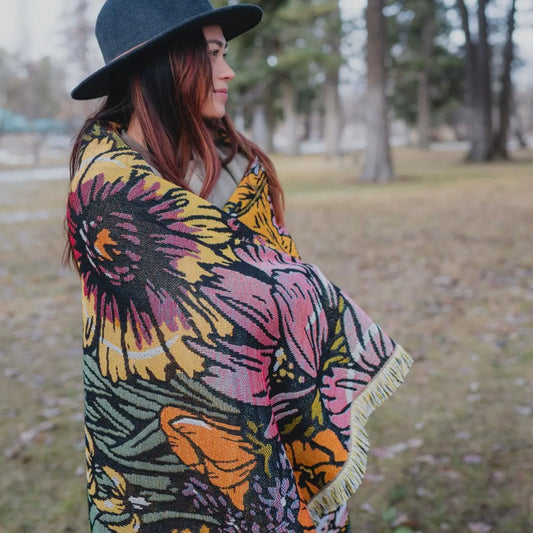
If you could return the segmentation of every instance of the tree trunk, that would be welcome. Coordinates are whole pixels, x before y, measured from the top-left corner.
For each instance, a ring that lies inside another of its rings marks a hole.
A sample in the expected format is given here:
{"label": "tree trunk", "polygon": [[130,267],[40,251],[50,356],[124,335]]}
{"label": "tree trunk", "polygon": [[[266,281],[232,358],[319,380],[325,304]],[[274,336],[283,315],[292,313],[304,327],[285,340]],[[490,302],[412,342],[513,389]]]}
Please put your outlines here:
{"label": "tree trunk", "polygon": [[282,103],[286,132],[288,136],[288,142],[286,150],[289,155],[297,155],[299,152],[299,129],[296,96],[296,92],[294,84],[288,79],[284,79],[281,83]]}
{"label": "tree trunk", "polygon": [[457,0],[457,5],[461,18],[466,44],[467,66],[467,104],[469,108],[468,122],[470,129],[470,137],[471,145],[467,160],[472,161],[490,161],[493,157],[492,130],[492,104],[490,66],[491,60],[490,47],[488,41],[488,28],[486,16],[486,6],[489,0],[478,0],[477,20],[478,24],[478,41],[474,42],[469,27],[469,14],[464,0]]}
{"label": "tree trunk", "polygon": [[469,28],[469,15],[464,0],[457,0],[457,6],[460,13],[465,36],[467,55],[467,102],[470,108],[469,124],[471,145],[467,160],[472,161],[490,161],[493,157],[492,132],[492,104],[490,66],[491,60],[490,47],[488,41],[488,28],[486,14],[486,6],[489,0],[478,0],[477,16],[478,30],[478,40],[474,43]]}
{"label": "tree trunk", "polygon": [[474,69],[475,61],[475,54],[474,45],[470,31],[469,14],[464,0],[457,0],[457,7],[460,15],[463,31],[465,38],[466,62],[465,74],[466,80],[466,100],[469,116],[467,117],[467,121],[470,137],[472,137],[471,124],[474,97],[473,88]]}
{"label": "tree trunk", "polygon": [[494,140],[494,156],[503,159],[509,159],[509,155],[507,150],[508,134],[510,122],[512,91],[512,81],[511,77],[514,54],[514,50],[513,37],[515,26],[516,0],[512,0],[508,16],[507,35],[505,44],[503,61],[504,61],[501,79],[501,85],[499,99],[499,121],[498,130],[495,135]]}
{"label": "tree trunk", "polygon": [[472,144],[468,158],[470,161],[488,161],[493,158],[492,147],[492,102],[491,85],[490,64],[491,60],[490,47],[488,41],[488,28],[486,14],[486,5],[489,0],[478,0],[478,25],[479,39],[476,47],[473,92],[475,96],[474,102],[473,129],[473,133]]}
{"label": "tree trunk", "polygon": [[435,16],[433,0],[427,0],[423,15],[424,19],[421,39],[422,51],[421,49],[422,68],[419,77],[418,91],[417,114],[418,147],[425,150],[429,149],[431,140],[431,105],[429,85],[430,85],[430,67],[432,59],[434,47],[434,33],[435,25],[434,16]]}
{"label": "tree trunk", "polygon": [[240,132],[244,132],[246,128],[246,123],[244,110],[242,106],[239,105],[235,107],[233,118],[235,129]]}
{"label": "tree trunk", "polygon": [[274,104],[273,100],[268,98],[266,108],[266,120],[265,124],[266,128],[265,135],[266,139],[265,143],[262,147],[267,153],[271,153],[275,151],[274,140],[274,134],[276,125],[276,121],[274,109]]}
{"label": "tree trunk", "polygon": [[511,114],[513,118],[511,122],[512,126],[512,133],[516,138],[516,139],[519,144],[520,148],[524,149],[527,148],[527,144],[526,140],[524,136],[524,130],[523,125],[522,118],[521,114],[517,111],[516,106],[515,96],[513,90],[511,90],[511,107],[512,109]]}
{"label": "tree trunk", "polygon": [[255,143],[263,148],[267,152],[272,152],[273,147],[272,136],[267,119],[267,115],[265,107],[263,104],[259,104],[253,107],[252,124],[252,138]]}
{"label": "tree trunk", "polygon": [[332,73],[327,77],[324,89],[325,97],[324,132],[324,138],[326,146],[326,157],[334,157],[339,155],[339,146],[341,126],[340,113],[340,100],[338,90],[338,73],[334,74]]}
{"label": "tree trunk", "polygon": [[[333,61],[326,65],[326,78],[324,86],[324,138],[326,149],[326,157],[333,157],[338,156],[340,152],[339,146],[342,124],[340,108],[339,83],[339,65],[337,61]],[[341,56],[341,46],[342,24],[339,1],[335,0],[332,4],[331,10],[327,16],[328,20],[327,27],[329,32],[328,37],[328,44],[332,58]]]}
{"label": "tree trunk", "polygon": [[364,167],[360,179],[366,182],[386,182],[393,180],[393,173],[388,135],[389,131],[386,96],[385,90],[386,80],[385,54],[386,46],[386,31],[383,10],[384,0],[368,0],[366,12],[366,21],[368,34],[367,53],[367,84],[366,107],[367,137]]}
{"label": "tree trunk", "polygon": [[[75,78],[83,79],[94,70],[92,62],[93,52],[91,49],[91,42],[94,38],[94,26],[91,21],[90,4],[90,0],[75,0],[65,4],[68,6],[64,16],[67,24],[64,34],[65,48],[69,62],[73,69]],[[76,123],[84,120],[96,110],[94,101],[79,101],[71,111],[72,115],[71,120]]]}

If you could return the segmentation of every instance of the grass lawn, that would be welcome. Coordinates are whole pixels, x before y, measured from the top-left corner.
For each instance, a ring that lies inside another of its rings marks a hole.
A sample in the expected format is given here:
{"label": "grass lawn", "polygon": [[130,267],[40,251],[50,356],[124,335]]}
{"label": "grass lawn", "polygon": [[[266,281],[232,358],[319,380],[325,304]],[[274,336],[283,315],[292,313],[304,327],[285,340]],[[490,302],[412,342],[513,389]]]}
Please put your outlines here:
{"label": "grass lawn", "polygon": [[[355,183],[360,160],[327,161],[317,155],[298,158],[276,157],[276,165],[287,192],[287,224],[305,261],[315,262],[417,360],[404,387],[373,416],[368,428],[372,444],[366,480],[351,502],[354,532],[527,533],[533,528],[533,152],[517,153],[515,162],[484,165],[463,165],[460,154],[402,149],[394,153],[398,179],[390,185],[364,185]],[[0,453],[3,459],[0,480],[0,533],[38,532],[53,533],[86,531],[80,342],[82,325],[77,275],[61,266],[63,208],[67,183],[59,180],[4,185],[0,201],[0,393]]]}

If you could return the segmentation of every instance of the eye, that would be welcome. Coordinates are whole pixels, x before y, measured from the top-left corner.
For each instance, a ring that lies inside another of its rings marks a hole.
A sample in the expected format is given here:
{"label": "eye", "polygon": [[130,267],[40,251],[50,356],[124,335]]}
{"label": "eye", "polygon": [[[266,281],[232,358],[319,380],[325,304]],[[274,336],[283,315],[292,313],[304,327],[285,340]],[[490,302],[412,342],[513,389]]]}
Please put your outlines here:
{"label": "eye", "polygon": [[227,48],[222,48],[216,47],[218,48],[208,49],[208,56],[213,58],[217,58],[221,56],[225,58],[226,57],[228,52]]}

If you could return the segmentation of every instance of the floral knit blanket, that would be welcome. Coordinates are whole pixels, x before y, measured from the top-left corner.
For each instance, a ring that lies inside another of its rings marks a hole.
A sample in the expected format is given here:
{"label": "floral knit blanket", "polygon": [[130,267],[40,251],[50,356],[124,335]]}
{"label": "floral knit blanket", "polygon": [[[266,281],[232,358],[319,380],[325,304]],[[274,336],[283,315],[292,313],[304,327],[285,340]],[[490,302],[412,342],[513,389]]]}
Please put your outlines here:
{"label": "floral knit blanket", "polygon": [[82,286],[87,485],[91,531],[124,533],[295,532],[349,532],[346,501],[363,480],[368,444],[364,426],[369,414],[400,385],[411,363],[409,356],[315,266],[302,261],[288,232],[275,220],[269,199],[267,177],[259,161],[252,165],[223,209],[155,175],[151,167],[122,141],[114,124],[96,124],[86,132],[78,171],[71,183],[67,211],[69,237]]}

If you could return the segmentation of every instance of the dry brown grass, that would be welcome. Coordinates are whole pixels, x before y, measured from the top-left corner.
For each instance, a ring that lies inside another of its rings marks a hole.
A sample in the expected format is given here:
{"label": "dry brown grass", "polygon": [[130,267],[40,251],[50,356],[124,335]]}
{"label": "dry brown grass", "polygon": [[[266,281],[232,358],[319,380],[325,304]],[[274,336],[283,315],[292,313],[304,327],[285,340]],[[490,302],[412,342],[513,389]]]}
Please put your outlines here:
{"label": "dry brown grass", "polygon": [[[471,532],[524,533],[533,530],[533,347],[533,153],[521,152],[518,162],[487,165],[463,165],[459,154],[400,150],[395,155],[399,180],[387,186],[356,185],[357,166],[350,160],[328,162],[319,157],[277,158],[278,169],[287,189],[288,225],[305,259],[318,264],[415,357],[416,363],[405,386],[372,418],[369,429],[373,446],[366,481],[352,501],[354,532]],[[60,265],[62,246],[62,209],[66,184],[60,181],[2,185],[1,213],[42,213],[42,220],[0,224],[0,309],[0,373],[2,401],[0,408],[0,451],[3,455],[0,482],[0,529],[1,533],[86,531],[86,509],[84,495],[81,407],[79,286],[75,275]]]}
{"label": "dry brown grass", "polygon": [[530,154],[521,153],[517,162],[488,165],[463,165],[458,154],[403,151],[396,154],[399,182],[386,186],[356,186],[348,169],[319,173],[320,160],[313,164],[313,190],[304,190],[304,177],[289,197],[289,223],[304,258],[319,264],[327,275],[348,291],[361,306],[414,355],[416,362],[407,383],[392,401],[375,413],[369,428],[375,454],[370,457],[367,481],[352,501],[354,530],[374,533],[394,531],[524,532],[533,530],[533,346],[533,165]]}

